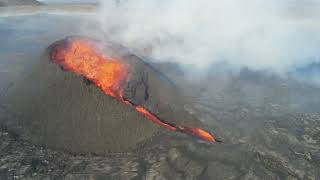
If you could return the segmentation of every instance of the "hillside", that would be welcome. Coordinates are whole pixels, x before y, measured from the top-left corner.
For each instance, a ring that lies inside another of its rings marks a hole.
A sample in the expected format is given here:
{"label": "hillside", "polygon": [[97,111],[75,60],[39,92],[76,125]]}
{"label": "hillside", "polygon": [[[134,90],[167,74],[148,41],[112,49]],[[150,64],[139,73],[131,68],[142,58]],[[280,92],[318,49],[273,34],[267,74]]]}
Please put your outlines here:
{"label": "hillside", "polygon": [[12,6],[27,5],[39,5],[43,4],[35,0],[0,0],[0,7],[7,6]]}

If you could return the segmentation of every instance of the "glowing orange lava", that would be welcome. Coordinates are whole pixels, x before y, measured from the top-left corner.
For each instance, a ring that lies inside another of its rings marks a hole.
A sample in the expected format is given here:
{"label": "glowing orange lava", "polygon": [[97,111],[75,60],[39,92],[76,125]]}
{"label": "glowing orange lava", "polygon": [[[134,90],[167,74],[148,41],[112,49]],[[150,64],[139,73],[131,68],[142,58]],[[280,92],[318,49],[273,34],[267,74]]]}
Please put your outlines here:
{"label": "glowing orange lava", "polygon": [[97,49],[91,41],[80,39],[67,40],[67,43],[61,43],[55,46],[51,54],[51,58],[53,62],[61,66],[65,70],[81,75],[91,81],[103,90],[107,94],[121,101],[127,105],[134,106],[137,111],[143,114],[146,118],[155,123],[172,131],[179,132],[195,136],[203,140],[211,142],[219,142],[209,133],[201,129],[175,125],[162,120],[152,113],[140,105],[136,106],[132,103],[124,98],[123,95],[125,85],[128,81],[129,69],[127,65],[115,59],[104,57],[101,53],[96,50]]}
{"label": "glowing orange lava", "polygon": [[51,57],[54,62],[60,65],[66,70],[77,74],[82,75],[93,82],[99,87],[107,94],[120,100],[122,95],[123,89],[122,89],[127,80],[128,74],[128,69],[125,65],[120,63],[116,60],[109,58],[104,57],[96,51],[94,45],[88,41],[77,39],[65,45],[57,46],[53,52]]}
{"label": "glowing orange lava", "polygon": [[177,128],[167,123],[162,121],[157,117],[150,112],[144,108],[140,106],[136,106],[135,109],[139,112],[144,114],[147,118],[153,122],[166,128],[172,131],[177,131]]}

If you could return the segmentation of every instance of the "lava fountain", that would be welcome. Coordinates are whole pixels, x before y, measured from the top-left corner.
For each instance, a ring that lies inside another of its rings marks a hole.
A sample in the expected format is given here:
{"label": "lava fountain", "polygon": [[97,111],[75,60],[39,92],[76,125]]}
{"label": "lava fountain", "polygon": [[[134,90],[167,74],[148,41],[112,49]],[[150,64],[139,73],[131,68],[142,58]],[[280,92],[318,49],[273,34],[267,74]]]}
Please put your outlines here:
{"label": "lava fountain", "polygon": [[129,78],[130,66],[118,59],[105,56],[99,48],[95,44],[94,42],[87,39],[81,39],[73,38],[61,44],[56,45],[53,49],[50,56],[52,61],[60,66],[64,70],[83,76],[88,80],[92,82],[96,85],[106,94],[113,97],[127,105],[133,106],[137,112],[141,113],[149,120],[171,131],[183,133],[194,136],[205,141],[212,142],[220,142],[211,134],[199,128],[193,128],[181,125],[173,124],[159,118],[153,113],[139,104],[135,104],[129,100],[124,95],[124,87],[128,82]]}

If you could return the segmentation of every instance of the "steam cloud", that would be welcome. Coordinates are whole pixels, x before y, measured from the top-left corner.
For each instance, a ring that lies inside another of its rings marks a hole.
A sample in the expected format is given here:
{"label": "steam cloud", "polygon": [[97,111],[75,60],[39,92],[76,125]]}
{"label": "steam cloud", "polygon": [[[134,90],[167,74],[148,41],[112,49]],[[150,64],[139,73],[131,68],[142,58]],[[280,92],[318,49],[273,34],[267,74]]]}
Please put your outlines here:
{"label": "steam cloud", "polygon": [[271,69],[277,72],[284,72],[293,67],[319,61],[320,33],[319,14],[315,14],[320,3],[315,2],[310,5],[311,1],[299,4],[295,1],[259,0],[226,0],[222,1],[214,0],[118,0],[103,0],[101,4],[101,9],[98,18],[107,37],[130,48],[143,55],[149,56],[155,61],[169,61],[201,67],[205,67],[213,63],[224,62],[236,66],[246,66],[254,70]]}

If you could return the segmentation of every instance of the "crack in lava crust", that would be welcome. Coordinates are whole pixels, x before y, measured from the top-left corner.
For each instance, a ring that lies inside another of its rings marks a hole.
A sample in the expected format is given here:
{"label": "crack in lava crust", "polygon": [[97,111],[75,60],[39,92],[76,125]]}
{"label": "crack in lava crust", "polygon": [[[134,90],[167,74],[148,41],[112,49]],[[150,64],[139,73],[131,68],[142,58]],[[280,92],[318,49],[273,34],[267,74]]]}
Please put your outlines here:
{"label": "crack in lava crust", "polygon": [[149,120],[169,130],[188,134],[210,142],[220,142],[211,134],[199,128],[192,128],[184,126],[172,124],[160,119],[150,111],[139,105],[135,105],[123,96],[125,84],[127,83],[129,74],[129,66],[116,59],[106,57],[98,51],[93,42],[83,39],[68,39],[60,43],[53,47],[51,54],[51,60],[67,71],[83,76],[98,86],[106,94],[111,96],[128,105],[135,107],[136,111],[143,114]]}

